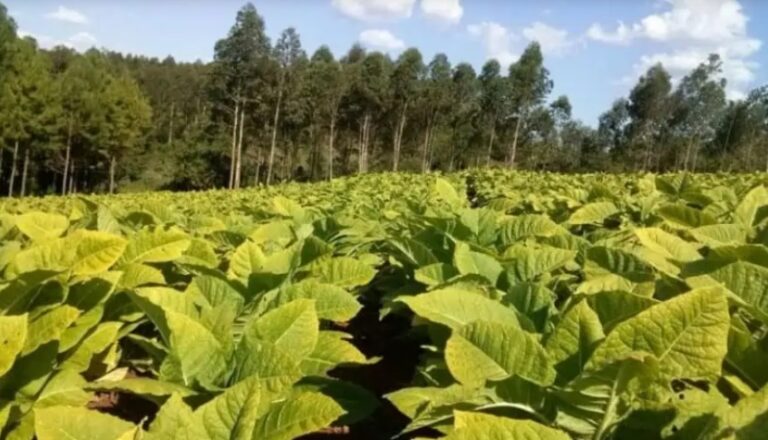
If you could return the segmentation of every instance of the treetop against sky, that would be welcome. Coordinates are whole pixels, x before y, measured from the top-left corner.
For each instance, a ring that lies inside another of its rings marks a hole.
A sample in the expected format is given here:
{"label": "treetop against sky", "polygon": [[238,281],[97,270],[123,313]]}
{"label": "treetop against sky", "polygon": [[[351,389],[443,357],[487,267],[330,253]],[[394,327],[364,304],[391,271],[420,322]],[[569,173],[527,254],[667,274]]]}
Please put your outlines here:
{"label": "treetop against sky", "polygon": [[[426,60],[444,51],[454,64],[466,60],[478,70],[488,58],[497,58],[505,68],[517,59],[533,39],[540,43],[555,85],[552,96],[567,94],[572,102],[575,117],[594,127],[600,114],[616,98],[625,95],[643,72],[660,61],[677,81],[715,52],[723,59],[722,75],[727,79],[728,98],[742,98],[752,88],[768,79],[764,66],[768,61],[762,42],[768,38],[768,3],[756,0],[665,0],[629,1],[589,0],[582,1],[548,0],[542,1],[460,0],[259,0],[254,3],[265,20],[267,33],[274,42],[285,27],[296,27],[309,54],[325,43],[338,58],[355,42],[396,57],[409,47],[418,47]],[[11,15],[17,20],[21,34],[34,36],[43,48],[63,44],[82,50],[94,46],[159,57],[170,55],[181,61],[212,60],[214,43],[230,28],[233,14],[245,2],[237,0],[183,2],[179,0],[164,1],[98,2],[91,0],[6,0]]]}

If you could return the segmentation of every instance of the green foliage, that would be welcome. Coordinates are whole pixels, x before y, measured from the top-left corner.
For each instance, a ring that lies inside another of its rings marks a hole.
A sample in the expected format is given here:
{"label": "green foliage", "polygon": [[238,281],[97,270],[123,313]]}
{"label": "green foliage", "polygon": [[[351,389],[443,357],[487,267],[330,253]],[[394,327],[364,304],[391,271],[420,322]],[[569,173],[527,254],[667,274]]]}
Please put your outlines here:
{"label": "green foliage", "polygon": [[[0,430],[10,438],[79,438],[99,431],[104,438],[289,438],[325,430],[357,430],[380,422],[387,435],[431,432],[461,438],[670,438],[681,432],[714,439],[730,433],[759,437],[765,415],[765,327],[768,320],[768,251],[765,246],[767,200],[760,175],[555,175],[493,170],[426,178],[412,174],[364,175],[311,185],[290,184],[244,191],[22,199],[6,202],[0,217],[3,257],[0,291]],[[88,408],[101,393],[130,394],[159,408],[152,423],[135,424]],[[413,376],[372,385],[357,378],[407,361],[417,365]],[[409,421],[396,427],[379,418],[377,393],[382,393]],[[370,350],[366,340],[395,344],[398,357]],[[461,190],[471,176],[480,206],[471,205]]]}

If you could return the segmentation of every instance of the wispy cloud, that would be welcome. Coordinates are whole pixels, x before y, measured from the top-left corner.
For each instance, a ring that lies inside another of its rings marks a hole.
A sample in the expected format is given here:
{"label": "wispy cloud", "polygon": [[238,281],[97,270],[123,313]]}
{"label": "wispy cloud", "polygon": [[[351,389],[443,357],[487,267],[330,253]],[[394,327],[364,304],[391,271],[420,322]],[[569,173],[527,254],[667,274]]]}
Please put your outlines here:
{"label": "wispy cloud", "polygon": [[76,10],[68,8],[64,6],[59,6],[58,9],[50,13],[46,14],[46,18],[70,23],[79,24],[87,24],[89,21],[87,17],[82,13]]}
{"label": "wispy cloud", "polygon": [[634,23],[626,24],[620,21],[614,29],[607,29],[597,22],[587,30],[587,38],[608,44],[628,45],[637,40],[644,40],[662,46],[657,52],[643,55],[633,68],[632,74],[622,80],[627,83],[631,83],[653,64],[660,63],[677,79],[694,68],[712,53],[719,54],[723,62],[723,75],[728,81],[728,94],[732,97],[744,96],[745,89],[754,79],[758,64],[748,59],[761,48],[762,42],[748,34],[747,27],[749,19],[738,0],[666,0],[660,3],[661,11],[647,16]]}
{"label": "wispy cloud", "polygon": [[379,49],[386,51],[395,51],[403,49],[405,47],[405,43],[390,32],[391,31],[380,29],[369,29],[362,32],[359,37],[359,42],[368,48]]}

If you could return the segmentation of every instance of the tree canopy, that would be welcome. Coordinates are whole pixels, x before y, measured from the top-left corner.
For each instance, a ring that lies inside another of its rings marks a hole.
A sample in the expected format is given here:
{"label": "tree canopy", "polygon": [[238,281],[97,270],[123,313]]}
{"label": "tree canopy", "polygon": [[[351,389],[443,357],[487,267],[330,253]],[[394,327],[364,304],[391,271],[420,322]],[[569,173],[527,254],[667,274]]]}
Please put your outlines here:
{"label": "tree canopy", "polygon": [[440,53],[425,57],[418,48],[406,49],[395,58],[354,45],[342,55],[322,45],[308,58],[297,29],[287,28],[272,43],[260,12],[250,2],[237,11],[231,30],[213,45],[213,61],[189,63],[93,49],[80,53],[64,47],[42,49],[30,38],[18,37],[14,20],[0,3],[0,185],[1,192],[8,195],[160,189],[183,190],[272,184],[279,181],[325,179],[346,174],[396,170],[427,172],[481,166],[500,166],[569,172],[592,171],[751,170],[768,168],[768,87],[758,87],[741,100],[728,100],[722,69],[723,60],[713,54],[682,78],[674,79],[661,63],[647,69],[623,98],[617,99],[593,128],[573,118],[573,108],[567,95],[551,96],[554,85],[539,43],[533,41],[509,67],[491,59],[478,68]]}

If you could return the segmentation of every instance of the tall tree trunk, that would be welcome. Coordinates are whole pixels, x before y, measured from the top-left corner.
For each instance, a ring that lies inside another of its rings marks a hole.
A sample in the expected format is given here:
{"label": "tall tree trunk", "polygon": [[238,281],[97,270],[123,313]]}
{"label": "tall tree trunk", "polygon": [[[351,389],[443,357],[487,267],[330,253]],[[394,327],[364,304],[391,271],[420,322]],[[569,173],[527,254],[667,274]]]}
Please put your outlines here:
{"label": "tall tree trunk", "polygon": [[61,188],[61,194],[66,195],[67,191],[67,187],[69,168],[71,150],[72,128],[72,121],[71,117],[69,118],[68,127],[65,154],[64,167]]}
{"label": "tall tree trunk", "polygon": [[23,197],[26,195],[26,186],[28,174],[29,156],[29,148],[26,148],[25,151],[22,172],[20,196]]}
{"label": "tall tree trunk", "polygon": [[110,158],[109,179],[109,192],[110,194],[114,194],[115,186],[115,178],[116,166],[117,162],[116,158],[113,154]]}
{"label": "tall tree trunk", "polygon": [[256,170],[254,180],[254,186],[258,186],[260,182],[261,172],[262,161],[261,154],[261,148],[258,148],[257,151]]}
{"label": "tall tree trunk", "polygon": [[3,170],[4,154],[5,150],[5,146],[4,144],[0,144],[0,185],[2,181]]}
{"label": "tall tree trunk", "polygon": [[402,109],[401,114],[399,119],[399,123],[396,129],[394,145],[393,152],[393,171],[398,172],[402,139],[404,128],[406,122],[406,118],[407,104],[405,104]]}
{"label": "tall tree trunk", "polygon": [[490,166],[491,158],[495,136],[495,127],[496,129],[495,118],[494,121],[491,126],[490,134],[487,152],[486,161],[486,166],[488,167]]}
{"label": "tall tree trunk", "polygon": [[19,142],[17,139],[14,144],[14,148],[13,152],[12,161],[11,173],[9,181],[8,194],[9,198],[13,196],[13,192],[15,180],[17,172],[17,162],[19,146]]}
{"label": "tall tree trunk", "polygon": [[691,157],[691,153],[693,146],[694,141],[693,137],[691,137],[686,147],[686,148],[683,165],[683,170],[687,171],[689,167],[689,162]]}
{"label": "tall tree trunk", "polygon": [[516,159],[517,147],[520,129],[522,121],[522,117],[518,117],[515,126],[515,130],[514,130],[512,147],[510,152],[508,166],[514,169],[516,164],[515,163]]}
{"label": "tall tree trunk", "polygon": [[230,168],[228,188],[231,189],[234,187],[234,180],[236,160],[237,148],[237,141],[239,121],[239,97],[235,102],[235,107],[233,121],[232,138],[232,142],[230,158]]}
{"label": "tall tree trunk", "polygon": [[433,117],[429,116],[425,133],[422,150],[422,163],[421,165],[422,173],[426,173],[429,168],[429,150],[430,140],[432,132]]}
{"label": "tall tree trunk", "polygon": [[328,179],[329,181],[333,179],[333,166],[334,146],[335,134],[336,116],[334,111],[330,124],[329,131],[328,154]]}
{"label": "tall tree trunk", "polygon": [[359,173],[366,173],[368,170],[369,144],[370,124],[370,113],[366,113],[364,119],[362,129],[362,134],[360,155],[359,162]]}
{"label": "tall tree trunk", "polygon": [[169,127],[168,131],[167,142],[168,146],[171,146],[173,142],[174,119],[175,111],[175,103],[173,102],[171,103],[170,114]]}
{"label": "tall tree trunk", "polygon": [[280,110],[283,92],[283,87],[281,81],[278,92],[278,97],[275,109],[271,142],[268,166],[266,180],[266,185],[270,186],[273,170],[274,159],[276,147],[276,142],[278,130]]}
{"label": "tall tree trunk", "polygon": [[693,160],[691,170],[691,172],[696,172],[699,149],[698,146],[696,146],[694,147],[693,156]]}
{"label": "tall tree trunk", "polygon": [[69,194],[73,194],[75,192],[75,188],[74,184],[75,180],[75,166],[74,161],[71,166],[71,170],[70,171],[68,189],[67,193]]}
{"label": "tall tree trunk", "polygon": [[245,110],[244,105],[240,112],[240,124],[237,144],[236,155],[235,173],[234,182],[234,188],[236,189],[240,188],[241,184],[242,161],[243,143],[244,130]]}
{"label": "tall tree trunk", "polygon": [[365,114],[362,121],[359,125],[358,140],[358,174],[362,173],[362,165],[364,148],[363,144],[364,140],[365,120],[368,114]]}
{"label": "tall tree trunk", "polygon": [[311,144],[309,162],[310,171],[309,169],[310,180],[314,181],[316,176],[316,170],[318,166],[318,161],[319,151],[318,145],[315,126],[314,122],[310,124],[310,140]]}

